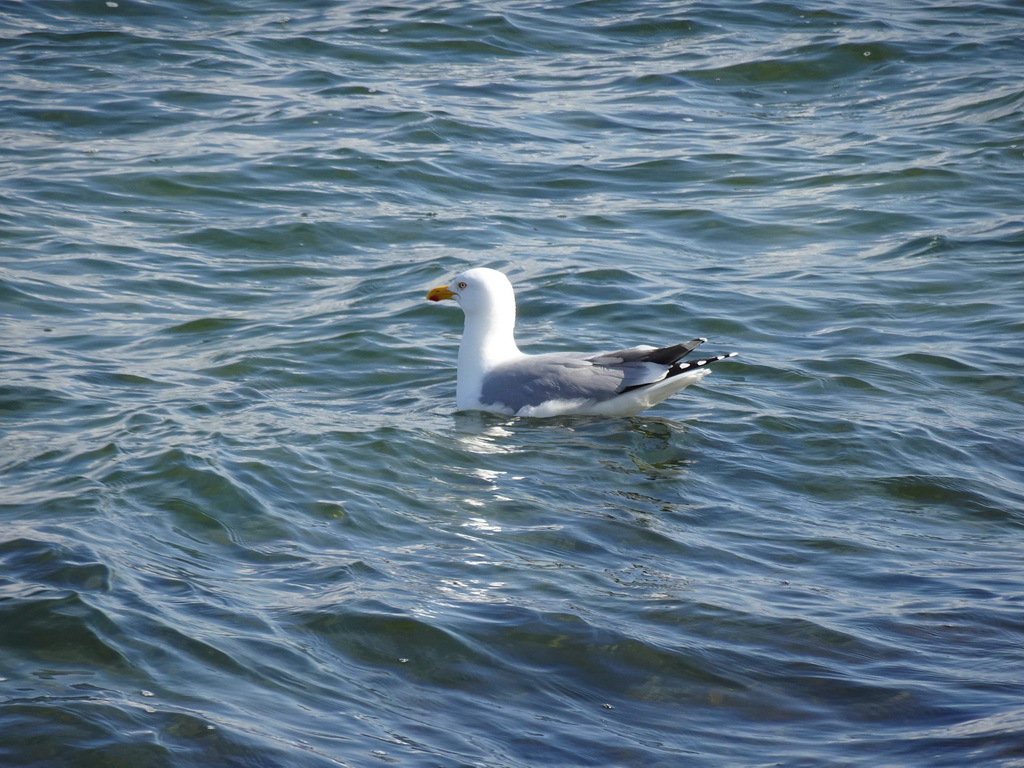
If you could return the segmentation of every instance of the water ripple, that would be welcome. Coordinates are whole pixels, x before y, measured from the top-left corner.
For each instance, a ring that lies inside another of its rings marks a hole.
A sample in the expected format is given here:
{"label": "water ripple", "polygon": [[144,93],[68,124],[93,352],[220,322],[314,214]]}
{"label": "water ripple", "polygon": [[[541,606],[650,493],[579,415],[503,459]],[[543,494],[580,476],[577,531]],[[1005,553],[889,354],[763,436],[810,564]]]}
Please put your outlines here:
{"label": "water ripple", "polygon": [[[0,292],[0,516],[0,762],[21,765],[359,765],[378,762],[429,766],[850,764],[1009,765],[1020,759],[1019,535],[1022,519],[1021,291],[1019,10],[1004,2],[921,8],[796,3],[692,5],[618,2],[394,5],[110,2],[72,5],[47,0],[0,9],[4,74]],[[714,347],[742,352],[704,384],[634,419],[515,419],[451,412],[461,313],[422,301],[425,290],[478,263],[507,270],[519,289],[519,340],[531,351],[608,348],[709,336]]]}

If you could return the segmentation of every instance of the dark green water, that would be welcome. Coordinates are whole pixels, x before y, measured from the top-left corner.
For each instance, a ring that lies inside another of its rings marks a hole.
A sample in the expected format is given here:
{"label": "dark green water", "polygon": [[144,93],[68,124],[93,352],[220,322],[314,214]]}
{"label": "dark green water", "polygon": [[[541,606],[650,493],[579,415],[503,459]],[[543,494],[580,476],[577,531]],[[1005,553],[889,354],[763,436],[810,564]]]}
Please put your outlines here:
{"label": "dark green water", "polygon": [[[1017,2],[546,2],[475,3],[37,2],[0,5],[0,766],[416,766],[516,768],[559,766],[1024,766],[1024,6]],[[512,420],[452,412],[461,312],[423,301],[426,290],[470,265],[506,270],[520,292],[520,344],[529,351],[593,350],[710,336],[709,351],[740,351],[705,381],[635,419]]]}

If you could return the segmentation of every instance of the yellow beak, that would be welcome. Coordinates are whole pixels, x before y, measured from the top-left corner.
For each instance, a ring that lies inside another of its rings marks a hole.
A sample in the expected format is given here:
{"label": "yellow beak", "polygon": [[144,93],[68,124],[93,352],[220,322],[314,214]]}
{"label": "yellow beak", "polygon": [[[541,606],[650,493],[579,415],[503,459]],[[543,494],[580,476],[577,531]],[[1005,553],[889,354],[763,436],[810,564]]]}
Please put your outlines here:
{"label": "yellow beak", "polygon": [[456,294],[449,290],[448,286],[439,286],[430,290],[426,297],[429,300],[434,301],[438,301],[452,299],[454,298]]}

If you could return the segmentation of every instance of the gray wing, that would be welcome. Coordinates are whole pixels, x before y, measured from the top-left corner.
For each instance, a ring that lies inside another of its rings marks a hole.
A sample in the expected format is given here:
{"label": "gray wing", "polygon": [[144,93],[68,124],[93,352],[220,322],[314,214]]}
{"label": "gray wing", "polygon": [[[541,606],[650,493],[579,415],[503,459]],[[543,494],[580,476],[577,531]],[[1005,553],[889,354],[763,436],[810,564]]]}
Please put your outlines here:
{"label": "gray wing", "polygon": [[640,347],[594,355],[567,353],[556,353],[528,356],[493,370],[484,378],[480,399],[483,404],[502,406],[516,412],[526,406],[538,406],[550,400],[607,400],[627,391],[652,384],[680,372],[678,361],[706,340],[696,339],[686,343],[664,348]]}

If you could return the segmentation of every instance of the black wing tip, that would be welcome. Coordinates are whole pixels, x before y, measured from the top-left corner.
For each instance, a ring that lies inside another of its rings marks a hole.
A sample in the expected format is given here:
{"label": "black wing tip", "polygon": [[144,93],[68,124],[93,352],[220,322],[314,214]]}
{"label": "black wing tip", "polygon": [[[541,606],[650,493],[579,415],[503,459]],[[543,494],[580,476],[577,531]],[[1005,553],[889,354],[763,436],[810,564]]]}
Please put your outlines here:
{"label": "black wing tip", "polygon": [[695,368],[704,367],[720,361],[738,356],[739,352],[731,352],[729,353],[700,359],[687,362],[678,362],[674,364],[668,374],[669,377],[682,373]]}
{"label": "black wing tip", "polygon": [[617,394],[623,394],[630,391],[651,386],[657,383],[694,369],[710,365],[719,361],[735,357],[740,353],[731,351],[730,353],[715,356],[687,362],[675,361],[670,367],[665,376],[657,381],[634,385],[619,390]]}

